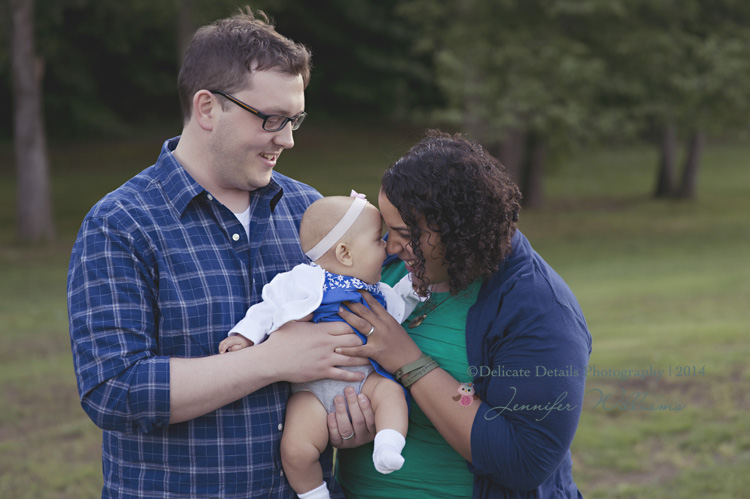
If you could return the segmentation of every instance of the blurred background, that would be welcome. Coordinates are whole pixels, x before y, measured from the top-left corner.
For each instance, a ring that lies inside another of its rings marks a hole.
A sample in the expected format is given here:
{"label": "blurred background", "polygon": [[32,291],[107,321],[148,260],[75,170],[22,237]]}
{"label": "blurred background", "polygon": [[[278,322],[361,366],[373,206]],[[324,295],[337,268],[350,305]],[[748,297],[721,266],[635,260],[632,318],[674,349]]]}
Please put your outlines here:
{"label": "blurred background", "polygon": [[[574,477],[585,497],[746,497],[750,487],[749,358],[750,240],[750,2],[720,0],[256,0],[250,7],[267,11],[281,33],[312,48],[314,71],[306,96],[307,120],[277,168],[327,194],[344,194],[352,188],[376,198],[381,172],[431,128],[462,132],[480,141],[504,163],[525,194],[520,228],[577,294],[595,340],[581,422],[573,447]],[[231,14],[248,2],[221,0],[0,0],[0,273],[0,497],[98,497],[101,485],[101,435],[79,407],[67,331],[65,282],[70,249],[83,216],[98,199],[155,161],[163,141],[181,132],[176,80],[182,52],[196,27]],[[624,371],[664,370],[660,376],[634,376]]]}

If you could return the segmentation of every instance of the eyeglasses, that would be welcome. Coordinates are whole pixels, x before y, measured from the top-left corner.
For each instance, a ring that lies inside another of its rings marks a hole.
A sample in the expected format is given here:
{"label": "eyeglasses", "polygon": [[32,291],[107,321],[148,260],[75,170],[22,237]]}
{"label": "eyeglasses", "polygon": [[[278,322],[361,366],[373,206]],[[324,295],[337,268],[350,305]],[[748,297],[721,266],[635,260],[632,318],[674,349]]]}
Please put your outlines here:
{"label": "eyeglasses", "polygon": [[282,130],[288,122],[292,122],[292,131],[297,130],[308,114],[304,111],[293,117],[289,117],[282,115],[268,115],[261,112],[227,93],[220,90],[210,90],[211,94],[216,94],[224,97],[237,105],[243,109],[263,119],[262,127],[265,131],[272,132],[276,132]]}

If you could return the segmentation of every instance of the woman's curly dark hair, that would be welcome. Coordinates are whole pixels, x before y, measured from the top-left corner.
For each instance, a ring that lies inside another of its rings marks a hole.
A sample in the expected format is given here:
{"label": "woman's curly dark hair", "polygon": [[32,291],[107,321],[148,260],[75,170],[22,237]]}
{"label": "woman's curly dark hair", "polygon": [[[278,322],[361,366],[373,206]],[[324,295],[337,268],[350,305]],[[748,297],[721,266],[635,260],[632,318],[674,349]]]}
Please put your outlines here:
{"label": "woman's curly dark hair", "polygon": [[519,215],[521,195],[519,189],[507,174],[502,164],[479,144],[468,140],[459,134],[453,135],[430,129],[423,139],[389,167],[383,176],[381,185],[384,194],[396,208],[410,232],[412,251],[417,259],[412,268],[420,286],[417,292],[425,297],[428,293],[425,273],[425,257],[419,246],[422,230],[419,223],[424,223],[429,230],[439,234],[445,249],[450,292],[455,294],[468,287],[476,278],[488,276],[497,270],[501,261],[511,252],[511,241]]}

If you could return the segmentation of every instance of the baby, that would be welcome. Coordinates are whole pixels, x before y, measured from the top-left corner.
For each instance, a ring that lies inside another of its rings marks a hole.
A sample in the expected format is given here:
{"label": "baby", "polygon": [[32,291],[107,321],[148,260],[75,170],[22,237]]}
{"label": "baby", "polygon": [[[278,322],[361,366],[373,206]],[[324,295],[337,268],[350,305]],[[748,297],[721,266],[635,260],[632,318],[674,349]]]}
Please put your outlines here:
{"label": "baby", "polygon": [[[351,197],[336,196],[319,199],[306,210],[300,224],[300,244],[313,264],[300,264],[290,271],[278,275],[262,289],[263,301],[249,308],[246,317],[235,326],[219,347],[221,353],[247,347],[262,342],[267,336],[288,321],[301,319],[312,312],[314,322],[340,320],[338,309],[342,301],[364,302],[358,289],[366,290],[400,322],[411,313],[419,300],[407,276],[393,288],[379,281],[386,254],[379,211],[362,197],[353,192]],[[281,452],[283,467],[293,489],[303,499],[329,497],[318,458],[328,444],[327,413],[334,411],[333,398],[354,383],[334,380],[319,380],[310,383],[292,384],[292,394],[288,403]],[[374,467],[381,473],[389,473],[402,467],[404,460],[401,456],[408,424],[408,408],[403,389],[380,365],[371,360],[371,365],[345,368],[364,372],[366,377],[355,388],[368,396],[375,414],[376,433],[373,456]]]}

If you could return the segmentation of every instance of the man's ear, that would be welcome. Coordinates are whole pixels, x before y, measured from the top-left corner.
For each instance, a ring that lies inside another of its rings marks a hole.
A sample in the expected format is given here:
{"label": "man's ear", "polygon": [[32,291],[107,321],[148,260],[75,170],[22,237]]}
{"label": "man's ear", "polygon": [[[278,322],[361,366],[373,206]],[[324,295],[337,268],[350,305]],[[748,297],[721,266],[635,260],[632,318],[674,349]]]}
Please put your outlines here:
{"label": "man's ear", "polygon": [[342,242],[337,244],[335,248],[335,255],[337,260],[343,265],[350,268],[353,264],[353,255],[351,254],[350,247],[348,244]]}
{"label": "man's ear", "polygon": [[207,131],[211,131],[213,129],[219,104],[218,102],[210,92],[206,90],[199,90],[194,96],[192,109],[193,117],[201,128]]}

